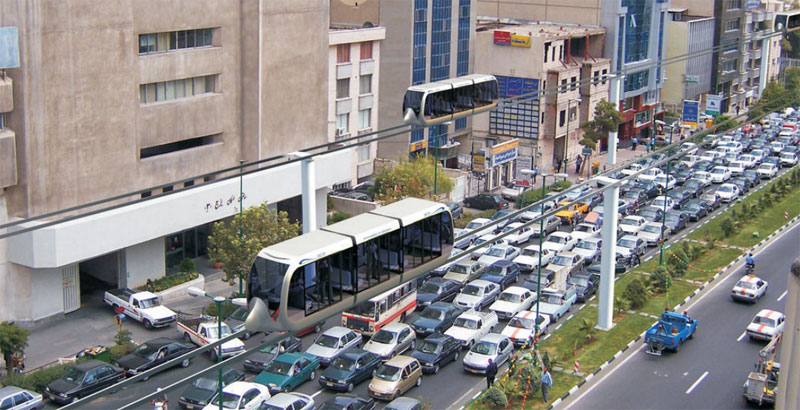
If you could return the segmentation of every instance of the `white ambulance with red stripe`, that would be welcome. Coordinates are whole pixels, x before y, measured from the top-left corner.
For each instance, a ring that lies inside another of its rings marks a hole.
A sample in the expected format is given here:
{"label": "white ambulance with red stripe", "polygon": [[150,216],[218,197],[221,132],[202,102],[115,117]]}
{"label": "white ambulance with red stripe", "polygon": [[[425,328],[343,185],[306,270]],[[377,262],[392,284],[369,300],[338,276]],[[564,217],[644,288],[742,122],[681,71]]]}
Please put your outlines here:
{"label": "white ambulance with red stripe", "polygon": [[746,329],[747,334],[751,340],[771,340],[778,335],[783,333],[785,318],[784,314],[775,310],[763,309],[756,315]]}
{"label": "white ambulance with red stripe", "polygon": [[[502,335],[509,337],[516,346],[532,343],[536,327],[534,321],[536,315],[536,311],[523,311],[516,314],[502,331]],[[538,321],[539,329],[539,335],[544,334],[550,323],[550,319],[548,315],[540,313]]]}
{"label": "white ambulance with red stripe", "polygon": [[742,301],[752,303],[757,302],[760,298],[766,294],[769,282],[754,275],[744,275],[734,286],[731,292],[731,296],[734,301]]}

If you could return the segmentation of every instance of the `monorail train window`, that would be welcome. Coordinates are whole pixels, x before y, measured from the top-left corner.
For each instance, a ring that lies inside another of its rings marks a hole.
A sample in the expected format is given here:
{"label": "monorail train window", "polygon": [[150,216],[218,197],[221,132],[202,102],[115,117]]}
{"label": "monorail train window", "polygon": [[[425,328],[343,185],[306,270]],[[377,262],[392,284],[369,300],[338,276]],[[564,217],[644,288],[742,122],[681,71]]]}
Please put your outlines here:
{"label": "monorail train window", "polygon": [[404,243],[405,251],[408,257],[406,261],[409,269],[413,268],[430,261],[442,254],[442,242],[443,236],[441,233],[442,214],[440,213],[419,221],[409,226],[404,228]]}
{"label": "monorail train window", "polygon": [[417,116],[421,113],[420,112],[422,101],[424,94],[423,92],[415,91],[407,91],[404,98],[403,107],[404,115],[408,108],[411,108]]}
{"label": "monorail train window", "polygon": [[267,305],[273,310],[278,308],[283,281],[288,265],[280,263],[257,256],[251,268],[248,280],[247,292],[248,292],[247,298],[258,297],[264,300]]}
{"label": "monorail train window", "polygon": [[[430,94],[426,100],[426,113],[434,118],[452,114],[453,110],[453,90],[445,90]],[[428,105],[430,105],[430,113],[428,114]]]}
{"label": "monorail train window", "polygon": [[384,269],[391,272],[399,273],[403,273],[403,266],[404,254],[403,243],[400,230],[396,230],[381,236],[379,251],[381,263]]}
{"label": "monorail train window", "polygon": [[454,112],[456,113],[465,111],[473,109],[474,103],[474,99],[472,87],[460,87],[454,90],[456,96],[455,101]]}
{"label": "monorail train window", "polygon": [[491,104],[498,98],[498,94],[497,83],[493,81],[484,82],[476,83],[474,87],[475,93],[476,106],[482,106]]}
{"label": "monorail train window", "polygon": [[358,286],[357,263],[358,257],[355,249],[349,248],[330,256],[331,278],[331,283],[334,288],[340,291],[349,292],[353,293],[358,291]]}

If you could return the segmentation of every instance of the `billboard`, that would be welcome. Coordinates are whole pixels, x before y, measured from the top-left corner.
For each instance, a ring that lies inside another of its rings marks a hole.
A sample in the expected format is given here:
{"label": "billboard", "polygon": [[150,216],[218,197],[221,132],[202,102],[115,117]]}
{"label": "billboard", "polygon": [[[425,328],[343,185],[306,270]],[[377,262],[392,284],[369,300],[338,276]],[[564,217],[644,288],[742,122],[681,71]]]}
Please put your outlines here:
{"label": "billboard", "polygon": [[18,30],[17,27],[0,27],[0,69],[16,68],[20,66]]}
{"label": "billboard", "polygon": [[721,102],[722,100],[721,95],[716,95],[708,94],[707,97],[705,112],[707,114],[716,116],[720,114],[721,110]]}
{"label": "billboard", "polygon": [[755,9],[760,8],[761,4],[761,0],[745,0],[745,9]]}
{"label": "billboard", "polygon": [[684,124],[689,125],[694,129],[696,128],[698,120],[699,112],[699,101],[692,101],[684,100],[683,103],[682,120]]}

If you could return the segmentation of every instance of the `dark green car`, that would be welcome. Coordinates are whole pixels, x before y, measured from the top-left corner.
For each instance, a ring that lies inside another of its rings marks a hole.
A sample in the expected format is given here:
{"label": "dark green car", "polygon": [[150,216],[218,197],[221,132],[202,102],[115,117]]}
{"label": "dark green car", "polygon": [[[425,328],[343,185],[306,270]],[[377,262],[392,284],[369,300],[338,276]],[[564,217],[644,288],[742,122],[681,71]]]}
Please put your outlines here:
{"label": "dark green car", "polygon": [[[182,408],[190,410],[193,409],[201,409],[205,407],[216,394],[218,390],[218,379],[217,372],[211,372],[193,381],[191,385],[186,388],[179,399],[179,403]],[[223,387],[235,381],[239,381],[244,379],[244,373],[232,368],[225,368],[222,375]]]}
{"label": "dark green car", "polygon": [[284,353],[275,358],[253,381],[268,387],[272,395],[282,392],[288,392],[299,386],[304,382],[315,378],[316,371],[320,365],[319,360],[316,356],[305,353]]}
{"label": "dark green car", "polygon": [[353,349],[342,354],[332,362],[330,366],[323,372],[319,379],[319,384],[325,388],[340,391],[352,392],[355,385],[372,377],[372,373],[381,363],[380,357],[370,352],[360,349]]}

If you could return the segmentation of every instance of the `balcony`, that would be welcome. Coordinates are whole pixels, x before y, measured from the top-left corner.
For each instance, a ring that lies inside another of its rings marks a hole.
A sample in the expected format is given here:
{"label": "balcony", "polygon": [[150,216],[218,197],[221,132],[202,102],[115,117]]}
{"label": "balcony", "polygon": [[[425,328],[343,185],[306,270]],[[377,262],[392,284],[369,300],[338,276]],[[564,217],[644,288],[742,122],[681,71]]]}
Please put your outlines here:
{"label": "balcony", "polygon": [[457,157],[460,143],[455,141],[451,141],[447,145],[443,145],[438,147],[429,146],[429,154],[433,154],[437,160],[445,160]]}

